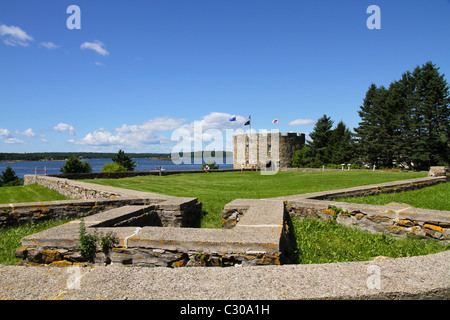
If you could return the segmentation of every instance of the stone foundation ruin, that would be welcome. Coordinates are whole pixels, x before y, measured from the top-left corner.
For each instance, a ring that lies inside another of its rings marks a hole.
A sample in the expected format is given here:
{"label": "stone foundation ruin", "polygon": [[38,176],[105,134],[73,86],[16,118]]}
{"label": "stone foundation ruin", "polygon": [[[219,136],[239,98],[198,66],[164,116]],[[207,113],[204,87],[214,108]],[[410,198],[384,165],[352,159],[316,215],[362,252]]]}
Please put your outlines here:
{"label": "stone foundation ruin", "polygon": [[[419,237],[436,239],[446,242],[450,241],[450,211],[416,209],[402,203],[383,206],[364,205],[333,201],[332,199],[343,196],[354,196],[413,189],[447,181],[445,176],[422,178],[337,190],[266,199],[237,199],[226,205],[222,217],[222,229],[204,229],[196,228],[201,211],[201,203],[195,198],[174,197],[105,186],[46,176],[25,176],[25,184],[37,183],[79,200],[60,201],[41,203],[0,205],[0,226],[65,217],[83,218],[88,234],[102,234],[113,233],[118,241],[107,254],[97,247],[93,261],[97,264],[114,264],[153,267],[226,266],[247,266],[287,264],[293,262],[287,223],[289,214],[326,219],[334,219],[339,223],[354,226],[373,232],[385,232],[396,237],[411,234]],[[23,259],[23,264],[68,264],[84,261],[79,249],[80,219],[75,221],[25,237],[21,241],[22,247],[16,251],[16,257]]]}

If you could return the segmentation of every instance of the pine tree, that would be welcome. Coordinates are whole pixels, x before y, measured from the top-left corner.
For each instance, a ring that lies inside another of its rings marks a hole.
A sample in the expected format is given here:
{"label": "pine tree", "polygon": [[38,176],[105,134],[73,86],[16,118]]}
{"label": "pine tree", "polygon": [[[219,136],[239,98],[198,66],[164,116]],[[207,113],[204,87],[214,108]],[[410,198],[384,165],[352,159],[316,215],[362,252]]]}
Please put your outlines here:
{"label": "pine tree", "polygon": [[384,122],[386,113],[384,109],[384,102],[388,91],[382,86],[378,88],[375,84],[371,84],[366,94],[363,104],[358,112],[359,115],[362,121],[359,123],[359,127],[355,128],[355,131],[357,135],[357,150],[362,160],[372,165],[375,164],[378,168],[380,165],[384,166],[386,162],[384,158],[384,154],[386,146],[386,139],[385,126]]}
{"label": "pine tree", "polygon": [[329,163],[334,164],[346,164],[351,162],[354,157],[354,145],[351,132],[341,120],[337,125],[336,128],[331,131],[330,139],[328,143],[328,153]]}
{"label": "pine tree", "polygon": [[444,78],[444,75],[440,75],[438,69],[430,62],[427,63],[421,67],[417,66],[409,76],[409,80],[415,89],[411,95],[411,107],[410,114],[412,123],[410,127],[409,134],[411,137],[410,142],[412,145],[410,157],[415,169],[426,170],[433,165],[448,164],[450,160],[450,110],[449,105],[450,101],[448,84]]}
{"label": "pine tree", "polygon": [[123,150],[119,150],[117,154],[112,158],[112,161],[122,166],[128,171],[134,171],[134,169],[136,165],[136,164],[128,155],[127,156]]}
{"label": "pine tree", "polygon": [[92,169],[89,163],[85,162],[86,163],[82,163],[77,157],[73,156],[71,156],[60,169],[60,172],[64,174],[69,173],[88,173],[92,172]]}
{"label": "pine tree", "polygon": [[400,80],[392,82],[388,89],[372,84],[367,91],[363,104],[358,112],[362,120],[356,129],[358,153],[366,163],[387,167],[398,165],[421,170],[427,170],[431,165],[448,164],[450,160],[450,133],[449,88],[443,76],[439,74],[438,69],[429,61],[421,67],[417,66],[413,72],[406,71]]}
{"label": "pine tree", "polygon": [[308,141],[308,147],[305,153],[305,160],[309,165],[311,167],[319,167],[328,163],[330,163],[328,148],[328,145],[331,134],[331,129],[333,122],[329,116],[328,118],[325,114],[316,122],[315,126],[310,134],[311,141]]}
{"label": "pine tree", "polygon": [[7,166],[7,168],[2,173],[0,176],[0,186],[9,186],[18,185],[20,182],[20,180],[16,175],[15,171],[9,166]]}

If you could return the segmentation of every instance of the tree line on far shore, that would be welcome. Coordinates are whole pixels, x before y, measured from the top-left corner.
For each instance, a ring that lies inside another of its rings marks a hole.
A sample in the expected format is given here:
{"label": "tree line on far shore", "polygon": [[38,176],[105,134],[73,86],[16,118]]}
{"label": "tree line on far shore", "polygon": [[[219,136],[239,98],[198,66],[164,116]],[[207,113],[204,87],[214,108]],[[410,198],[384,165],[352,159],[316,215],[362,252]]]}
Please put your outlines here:
{"label": "tree line on far shore", "polygon": [[333,122],[330,117],[324,115],[317,121],[306,145],[295,153],[291,161],[293,167],[318,167],[341,168],[342,164],[351,164],[355,167],[402,168],[417,170],[428,170],[430,166],[450,164],[450,107],[449,86],[437,67],[429,61],[421,66],[417,66],[412,72],[408,71],[404,73],[400,79],[391,83],[388,88],[371,84],[368,90],[358,113],[361,119],[354,133],[341,121],[332,130]]}
{"label": "tree line on far shore", "polygon": [[[102,168],[101,172],[121,172],[134,171],[136,164],[123,150],[119,150],[119,152],[112,157],[112,163],[106,163]],[[61,174],[69,173],[92,173],[92,168],[88,162],[83,162],[77,156],[72,155],[66,161],[60,169]],[[17,186],[23,184],[23,179],[18,178],[14,170],[10,166],[6,166],[8,167],[0,174],[0,187],[5,186]]]}
{"label": "tree line on far shore", "polygon": [[[73,156],[80,158],[89,159],[106,159],[114,157],[115,153],[88,152],[34,152],[32,153],[0,153],[0,161],[30,161],[53,160],[66,160]],[[166,159],[170,158],[170,154],[160,153],[127,153],[132,158],[147,158]]]}

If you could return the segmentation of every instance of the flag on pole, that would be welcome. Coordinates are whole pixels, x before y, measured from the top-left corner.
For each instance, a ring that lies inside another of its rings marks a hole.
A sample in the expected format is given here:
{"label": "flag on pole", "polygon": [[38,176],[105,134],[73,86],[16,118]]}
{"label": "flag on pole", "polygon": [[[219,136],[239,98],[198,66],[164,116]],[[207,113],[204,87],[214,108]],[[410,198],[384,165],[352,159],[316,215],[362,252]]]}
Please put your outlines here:
{"label": "flag on pole", "polygon": [[229,121],[236,121],[236,116],[231,116],[233,117],[229,118]]}
{"label": "flag on pole", "polygon": [[275,119],[271,122],[273,123],[277,123],[278,122],[278,118],[276,119]]}
{"label": "flag on pole", "polygon": [[250,125],[251,116],[250,114],[247,118],[245,124],[244,122],[244,126],[249,125]]}

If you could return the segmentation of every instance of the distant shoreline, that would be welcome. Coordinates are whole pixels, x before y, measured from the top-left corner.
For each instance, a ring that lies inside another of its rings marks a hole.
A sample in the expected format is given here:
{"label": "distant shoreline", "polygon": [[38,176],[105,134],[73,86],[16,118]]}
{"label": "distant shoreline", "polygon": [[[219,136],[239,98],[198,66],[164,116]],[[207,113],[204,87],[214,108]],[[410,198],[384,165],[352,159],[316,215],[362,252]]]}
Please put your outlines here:
{"label": "distant shoreline", "polygon": [[[81,159],[112,159],[117,153],[106,153],[84,152],[36,152],[34,153],[0,153],[0,162],[9,162],[13,163],[21,161],[65,161],[72,156],[78,157]],[[125,153],[131,158],[138,159],[145,158],[157,161],[172,161],[171,153]],[[191,152],[186,154],[192,158],[203,158],[203,152]],[[216,153],[223,153],[223,159],[232,157],[232,152],[218,151]],[[210,156],[214,157],[215,153],[212,151]]]}

